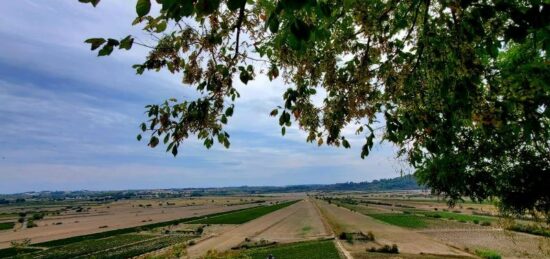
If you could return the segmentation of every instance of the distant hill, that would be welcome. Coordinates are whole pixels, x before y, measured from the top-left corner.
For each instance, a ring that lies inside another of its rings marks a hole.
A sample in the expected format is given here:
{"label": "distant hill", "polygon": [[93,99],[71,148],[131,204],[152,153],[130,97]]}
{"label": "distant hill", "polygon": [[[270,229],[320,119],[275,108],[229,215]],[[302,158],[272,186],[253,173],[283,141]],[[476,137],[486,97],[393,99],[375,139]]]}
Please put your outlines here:
{"label": "distant hill", "polygon": [[0,195],[0,205],[6,204],[21,203],[32,201],[55,200],[53,201],[74,200],[84,200],[103,201],[127,199],[138,198],[171,198],[195,196],[220,195],[237,195],[260,194],[276,193],[329,191],[381,191],[404,190],[416,190],[422,188],[412,175],[406,175],[402,177],[361,182],[357,183],[353,182],[330,184],[317,184],[301,185],[279,186],[249,186],[209,188],[181,188],[154,190],[130,190],[108,191],[51,191],[33,192]]}

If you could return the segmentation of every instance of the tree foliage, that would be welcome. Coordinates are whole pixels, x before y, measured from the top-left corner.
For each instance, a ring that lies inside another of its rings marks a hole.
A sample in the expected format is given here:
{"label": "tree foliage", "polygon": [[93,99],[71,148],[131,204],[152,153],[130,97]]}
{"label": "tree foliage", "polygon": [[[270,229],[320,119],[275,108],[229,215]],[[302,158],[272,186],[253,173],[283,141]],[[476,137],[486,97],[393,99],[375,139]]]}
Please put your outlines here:
{"label": "tree foliage", "polygon": [[[282,135],[293,122],[309,134],[306,141],[349,148],[350,144],[342,134],[343,127],[356,127],[357,133],[366,136],[360,157],[368,156],[375,142],[375,124],[381,120],[383,139],[400,147],[398,154],[407,158],[420,182],[454,201],[465,195],[477,200],[497,197],[505,209],[520,213],[536,210],[546,212],[550,211],[550,110],[548,106],[550,101],[550,4],[545,0],[369,0],[137,0],[135,23],[157,40],[153,46],[137,43],[131,35],[121,40],[94,38],[86,41],[101,56],[111,54],[115,48],[129,49],[136,43],[151,49],[144,62],[134,66],[138,74],[165,69],[181,77],[184,84],[194,87],[201,95],[199,99],[181,101],[170,99],[159,105],[147,105],[148,122],[141,125],[142,131],[150,133],[149,146],[156,147],[162,139],[169,152],[177,155],[179,146],[192,135],[197,136],[209,149],[216,141],[229,148],[229,134],[223,129],[233,114],[234,100],[240,96],[235,87],[236,77],[245,85],[261,72],[272,80],[281,76],[289,87],[283,95],[282,105],[270,113],[278,117]],[[313,102],[313,96],[323,96],[322,104]],[[96,5],[100,0],[79,0]]]}

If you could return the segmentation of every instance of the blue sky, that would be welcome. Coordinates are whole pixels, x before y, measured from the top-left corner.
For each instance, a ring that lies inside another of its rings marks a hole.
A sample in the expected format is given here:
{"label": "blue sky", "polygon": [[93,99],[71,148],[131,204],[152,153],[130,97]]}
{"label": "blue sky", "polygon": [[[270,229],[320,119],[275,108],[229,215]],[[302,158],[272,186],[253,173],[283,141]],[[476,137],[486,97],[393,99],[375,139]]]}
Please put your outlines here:
{"label": "blue sky", "polygon": [[0,119],[2,126],[0,137],[0,193],[48,190],[96,190],[260,185],[279,185],[359,181],[397,177],[402,166],[394,158],[394,147],[380,143],[366,160],[359,157],[363,137],[350,134],[352,149],[341,149],[330,147],[319,147],[305,142],[305,134],[293,127],[282,138],[276,119],[268,116],[271,110],[282,103],[282,93],[287,87],[280,81],[270,82],[263,76],[245,86],[237,86],[242,96],[236,103],[235,116],[230,120],[231,148],[226,150],[218,145],[208,151],[193,138],[186,142],[176,159],[162,148],[150,149],[143,143],[135,140],[139,124],[145,119],[143,106],[174,97],[181,99],[195,95],[192,87],[181,84],[181,76],[165,72],[136,75],[130,65],[141,62],[147,51],[138,47],[129,52],[116,51],[108,58],[98,58],[83,41],[87,38],[100,36],[118,38],[131,34],[146,41],[138,27],[132,27],[131,22],[134,17],[134,1],[105,0],[95,9],[76,0],[20,0],[4,2],[0,11]]}

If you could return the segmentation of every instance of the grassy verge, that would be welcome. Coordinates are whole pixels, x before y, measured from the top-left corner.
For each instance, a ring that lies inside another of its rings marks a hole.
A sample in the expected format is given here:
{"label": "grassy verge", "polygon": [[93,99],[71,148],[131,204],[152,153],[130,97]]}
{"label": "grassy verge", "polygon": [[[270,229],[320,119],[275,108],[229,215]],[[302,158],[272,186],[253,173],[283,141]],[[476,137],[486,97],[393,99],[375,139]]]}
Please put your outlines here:
{"label": "grassy verge", "polygon": [[15,227],[15,222],[4,222],[0,223],[0,230],[6,230],[13,229],[14,225]]}
{"label": "grassy verge", "polygon": [[297,258],[318,259],[340,259],[340,256],[332,240],[326,240],[322,241],[315,241],[295,243],[264,248],[252,249],[245,252],[245,254],[249,256],[253,259],[264,259],[271,255],[278,259],[293,259]]}
{"label": "grassy verge", "polygon": [[284,208],[289,206],[299,201],[293,201],[274,205],[257,207],[232,213],[210,217],[205,218],[191,221],[190,223],[205,224],[241,224],[257,218],[283,208]]}
{"label": "grassy verge", "polygon": [[429,226],[425,219],[421,216],[409,214],[387,213],[385,214],[369,214],[368,216],[372,217],[378,220],[394,225],[402,227],[411,228],[425,228]]}

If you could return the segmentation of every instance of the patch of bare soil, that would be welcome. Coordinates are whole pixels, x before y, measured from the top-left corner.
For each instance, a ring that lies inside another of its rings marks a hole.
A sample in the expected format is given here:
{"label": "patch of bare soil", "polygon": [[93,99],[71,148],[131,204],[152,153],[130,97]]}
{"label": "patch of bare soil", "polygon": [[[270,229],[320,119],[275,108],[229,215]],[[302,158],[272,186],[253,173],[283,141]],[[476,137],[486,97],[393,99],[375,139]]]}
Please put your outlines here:
{"label": "patch of bare soil", "polygon": [[329,230],[325,229],[325,227],[318,212],[309,199],[307,199],[296,204],[297,208],[295,212],[283,220],[267,229],[252,239],[256,241],[263,239],[266,240],[285,243],[301,241],[322,238],[329,237],[330,235]]}
{"label": "patch of bare soil", "polygon": [[[327,219],[332,225],[336,225],[335,231],[356,232],[368,233],[370,231],[374,234],[377,244],[382,245],[389,245],[396,244],[401,252],[405,253],[414,254],[454,255],[459,256],[469,256],[469,254],[458,249],[449,246],[439,241],[433,239],[425,235],[403,228],[387,224],[369,217],[357,212],[353,212],[345,208],[334,206],[322,201],[317,201]],[[371,243],[363,243],[351,244],[347,242],[343,242],[347,249],[353,253],[360,253],[365,251],[366,247],[375,246]]]}
{"label": "patch of bare soil", "polygon": [[488,249],[496,251],[501,254],[504,258],[550,258],[550,239],[532,235],[507,231],[496,229],[486,230],[460,230],[438,231],[426,231],[424,234],[453,246],[459,247],[473,252],[477,249]]}

